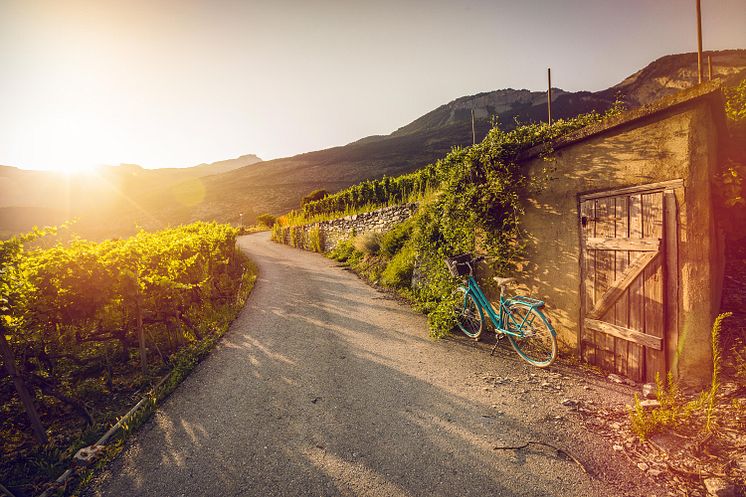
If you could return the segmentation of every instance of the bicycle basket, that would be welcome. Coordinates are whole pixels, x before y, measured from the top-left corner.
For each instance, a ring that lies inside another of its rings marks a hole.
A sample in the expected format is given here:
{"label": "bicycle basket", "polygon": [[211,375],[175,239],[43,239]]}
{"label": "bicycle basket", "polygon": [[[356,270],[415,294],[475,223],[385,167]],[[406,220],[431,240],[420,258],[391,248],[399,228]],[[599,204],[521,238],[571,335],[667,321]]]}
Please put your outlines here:
{"label": "bicycle basket", "polygon": [[470,274],[470,266],[469,264],[472,259],[471,254],[466,253],[464,254],[460,254],[449,258],[445,261],[451,275],[455,277],[461,277]]}

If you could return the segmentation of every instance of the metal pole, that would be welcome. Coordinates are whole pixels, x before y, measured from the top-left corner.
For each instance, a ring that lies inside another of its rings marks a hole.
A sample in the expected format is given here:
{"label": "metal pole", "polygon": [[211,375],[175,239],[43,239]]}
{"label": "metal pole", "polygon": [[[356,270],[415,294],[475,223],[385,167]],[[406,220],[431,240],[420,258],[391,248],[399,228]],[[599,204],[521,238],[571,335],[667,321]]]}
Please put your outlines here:
{"label": "metal pole", "polygon": [[698,66],[698,82],[701,84],[704,78],[703,78],[702,43],[702,36],[701,15],[701,11],[700,0],[696,0],[696,10],[697,24],[698,50],[697,54]]}
{"label": "metal pole", "polygon": [[476,142],[475,123],[475,115],[473,107],[471,110],[471,118],[472,136],[472,140],[474,146]]}
{"label": "metal pole", "polygon": [[548,82],[547,100],[548,116],[548,122],[551,126],[552,121],[551,108],[551,68],[547,68]]}

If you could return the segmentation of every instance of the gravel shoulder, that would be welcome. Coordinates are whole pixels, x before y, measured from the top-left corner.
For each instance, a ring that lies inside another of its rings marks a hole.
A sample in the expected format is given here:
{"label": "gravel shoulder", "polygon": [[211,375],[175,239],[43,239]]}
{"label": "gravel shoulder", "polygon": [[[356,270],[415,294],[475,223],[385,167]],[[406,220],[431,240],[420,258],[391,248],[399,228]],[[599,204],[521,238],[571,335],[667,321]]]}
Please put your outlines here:
{"label": "gravel shoulder", "polygon": [[[576,404],[617,406],[629,401],[631,389],[561,366],[546,371],[533,368],[521,362],[505,340],[492,358],[489,346],[458,337],[438,341],[428,338],[425,317],[369,286],[322,256],[271,243],[266,232],[239,238],[239,245],[257,264],[260,275],[248,303],[216,349],[168,399],[129,442],[127,448],[88,489],[85,495],[106,496],[258,495],[485,496],[580,496],[667,495],[658,486],[583,423]],[[530,441],[545,442],[573,454],[588,471],[550,447],[533,446],[520,450],[495,450],[500,446],[518,446]]]}

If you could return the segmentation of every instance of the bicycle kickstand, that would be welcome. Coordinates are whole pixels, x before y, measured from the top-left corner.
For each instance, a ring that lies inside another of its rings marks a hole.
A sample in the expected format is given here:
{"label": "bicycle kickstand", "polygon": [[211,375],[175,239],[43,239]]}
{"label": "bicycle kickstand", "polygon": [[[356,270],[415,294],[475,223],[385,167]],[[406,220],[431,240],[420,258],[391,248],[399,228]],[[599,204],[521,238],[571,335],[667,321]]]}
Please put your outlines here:
{"label": "bicycle kickstand", "polygon": [[493,356],[494,356],[495,349],[496,350],[500,340],[502,340],[505,336],[505,334],[501,333],[497,333],[495,343],[491,350],[490,355]]}

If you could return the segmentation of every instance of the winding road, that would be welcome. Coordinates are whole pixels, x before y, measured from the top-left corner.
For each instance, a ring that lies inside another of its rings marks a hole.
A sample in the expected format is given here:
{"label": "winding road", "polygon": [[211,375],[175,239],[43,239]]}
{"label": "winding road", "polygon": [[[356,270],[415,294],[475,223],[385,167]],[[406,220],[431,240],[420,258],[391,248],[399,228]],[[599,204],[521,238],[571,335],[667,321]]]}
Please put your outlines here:
{"label": "winding road", "polygon": [[[86,495],[107,496],[426,496],[608,496],[656,494],[651,482],[596,435],[587,431],[571,409],[562,405],[562,398],[623,398],[602,381],[575,377],[570,370],[541,371],[523,364],[506,344],[499,347],[495,358],[489,355],[490,346],[458,337],[438,341],[428,338],[426,319],[400,302],[367,286],[354,275],[326,258],[270,242],[267,232],[240,238],[239,245],[259,266],[259,278],[247,305],[215,350],[160,407],[152,419],[128,442],[126,450],[87,488]],[[522,450],[495,450],[496,446],[520,445],[530,440],[542,441],[570,451],[590,472],[548,447],[532,446]]]}

